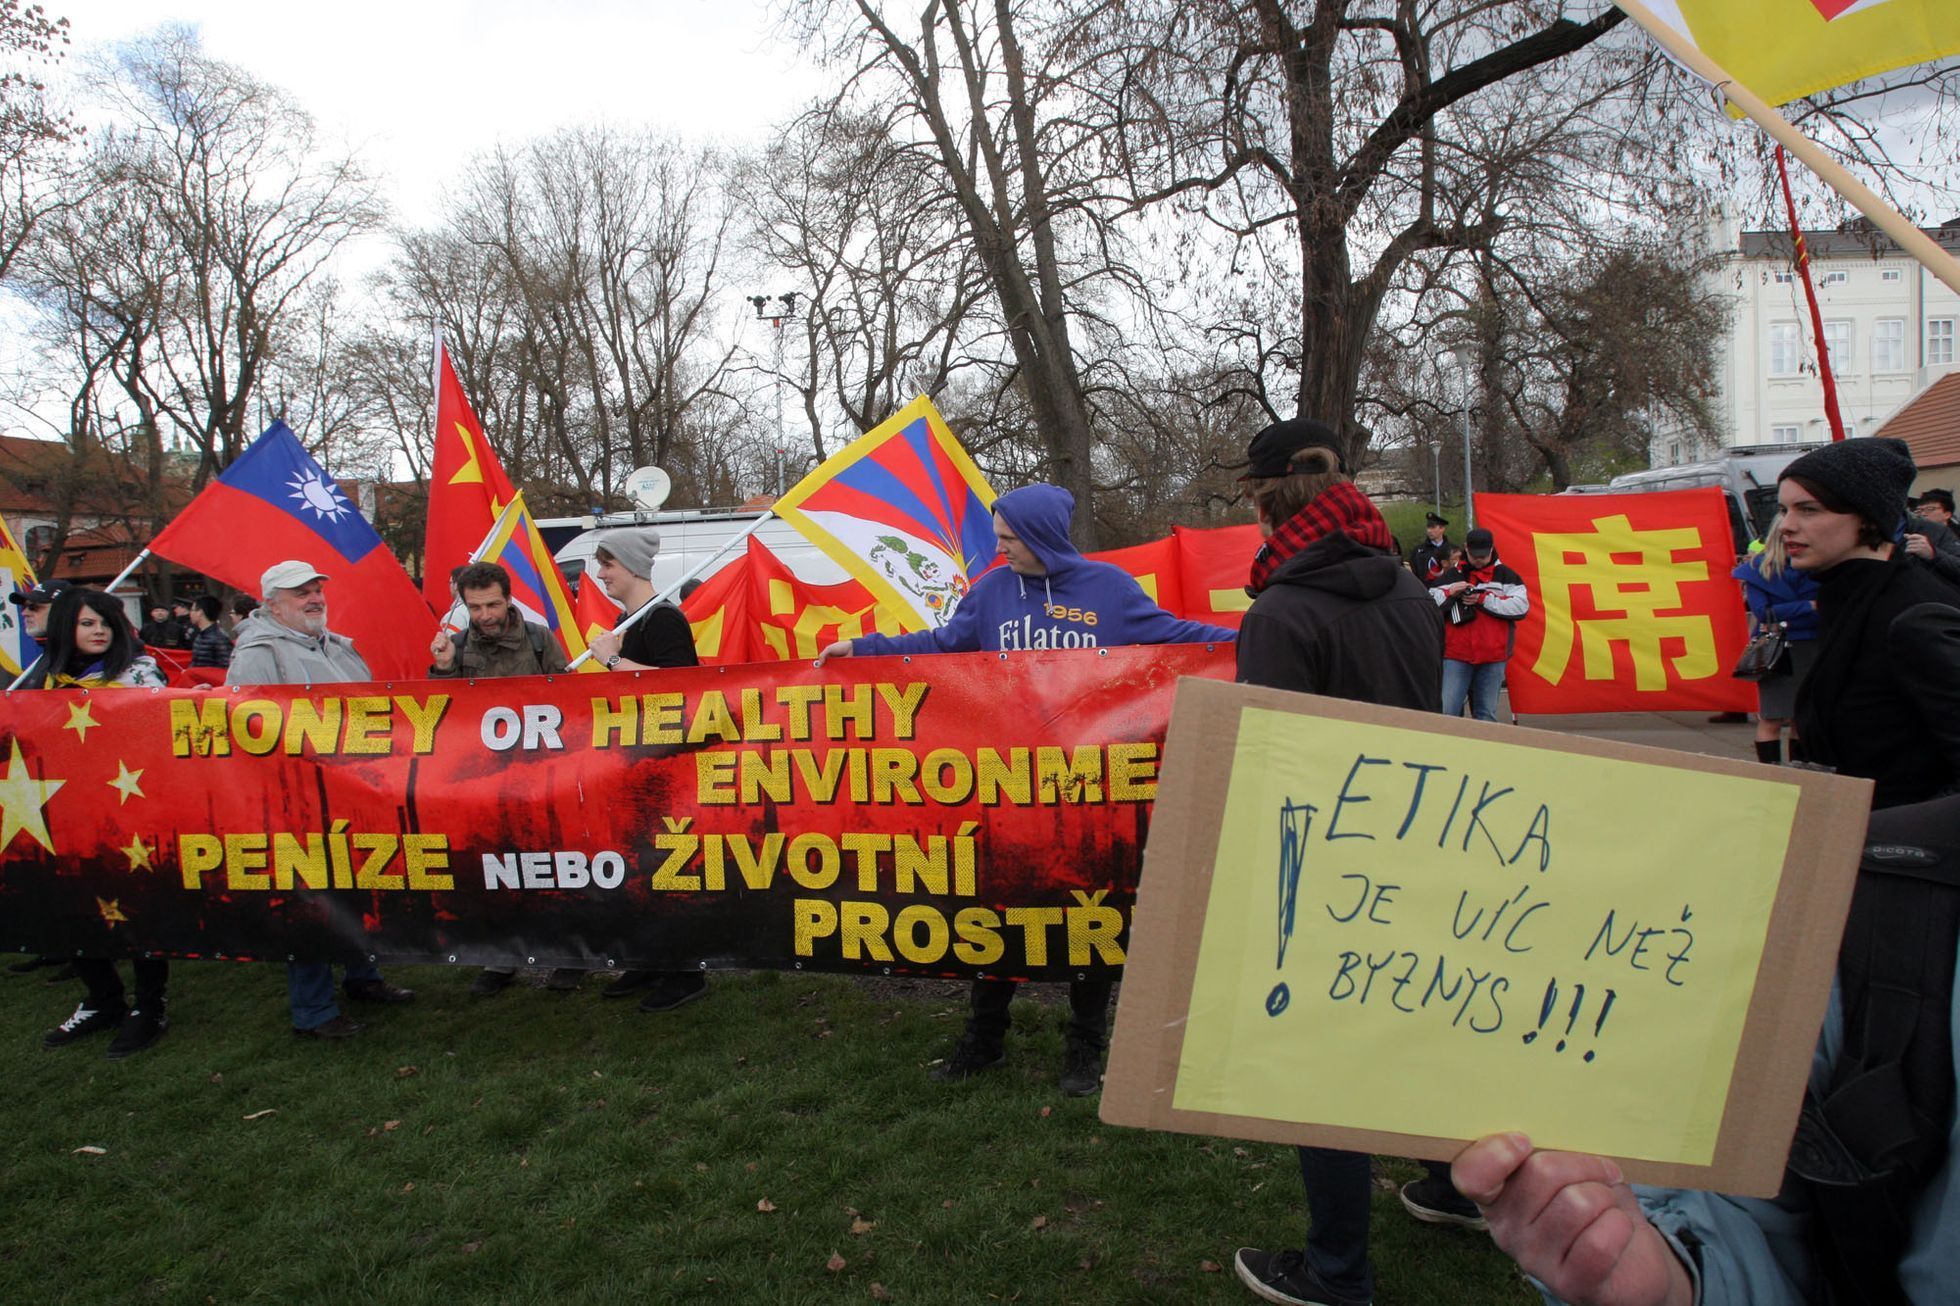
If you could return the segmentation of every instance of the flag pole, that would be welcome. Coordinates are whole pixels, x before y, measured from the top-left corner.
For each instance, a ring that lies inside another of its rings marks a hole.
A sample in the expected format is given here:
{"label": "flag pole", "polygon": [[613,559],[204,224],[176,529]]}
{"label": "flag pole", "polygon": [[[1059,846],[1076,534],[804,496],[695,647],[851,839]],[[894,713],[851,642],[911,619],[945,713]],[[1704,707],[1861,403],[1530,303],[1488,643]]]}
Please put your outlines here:
{"label": "flag pole", "polygon": [[[755,522],[727,541],[717,550],[691,568],[664,590],[657,593],[613,628],[616,633],[630,629],[662,602],[737,546],[743,544],[769,521],[777,518],[772,511],[764,510]],[[590,646],[568,665],[568,670],[573,670],[593,656]]]}
{"label": "flag pole", "polygon": [[1960,262],[1868,187],[1864,185],[1774,109],[1653,12],[1642,0],[1613,0],[1677,60],[1714,86],[1733,104],[1794,155],[1945,284],[1960,294]]}

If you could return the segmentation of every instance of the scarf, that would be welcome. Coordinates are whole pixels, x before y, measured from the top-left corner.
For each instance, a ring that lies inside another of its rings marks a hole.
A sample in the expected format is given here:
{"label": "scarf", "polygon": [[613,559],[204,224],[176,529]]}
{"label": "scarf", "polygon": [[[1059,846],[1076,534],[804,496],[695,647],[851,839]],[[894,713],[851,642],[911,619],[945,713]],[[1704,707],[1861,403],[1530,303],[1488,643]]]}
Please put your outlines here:
{"label": "scarf", "polygon": [[1373,501],[1350,482],[1340,482],[1328,488],[1274,530],[1253,559],[1248,594],[1256,596],[1268,586],[1275,571],[1286,560],[1315,541],[1342,531],[1359,544],[1387,553],[1394,552],[1394,542],[1385,521]]}

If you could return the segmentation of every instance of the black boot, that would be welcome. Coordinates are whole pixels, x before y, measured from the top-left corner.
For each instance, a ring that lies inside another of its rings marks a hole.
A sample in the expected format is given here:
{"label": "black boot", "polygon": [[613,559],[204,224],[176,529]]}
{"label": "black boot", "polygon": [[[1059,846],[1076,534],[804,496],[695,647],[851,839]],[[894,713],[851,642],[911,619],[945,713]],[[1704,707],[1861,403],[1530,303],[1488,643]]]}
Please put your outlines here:
{"label": "black boot", "polygon": [[1782,746],[1780,740],[1758,740],[1755,744],[1756,753],[1759,761],[1771,765],[1782,765]]}

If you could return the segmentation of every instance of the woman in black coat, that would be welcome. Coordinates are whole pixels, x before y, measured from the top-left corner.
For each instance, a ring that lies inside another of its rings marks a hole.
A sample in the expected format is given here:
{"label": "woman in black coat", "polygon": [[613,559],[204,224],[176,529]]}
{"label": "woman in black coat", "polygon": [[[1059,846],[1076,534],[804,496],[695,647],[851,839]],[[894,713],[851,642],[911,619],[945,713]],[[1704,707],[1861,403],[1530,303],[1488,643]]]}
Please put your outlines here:
{"label": "woman in black coat", "polygon": [[1898,542],[1915,465],[1903,441],[1867,438],[1832,443],[1790,463],[1779,479],[1783,542],[1790,564],[1816,577],[1821,630],[1814,663],[1796,693],[1796,724],[1811,761],[1875,781],[1874,808],[1890,807],[1960,791],[1960,596],[1960,592],[1908,557]]}

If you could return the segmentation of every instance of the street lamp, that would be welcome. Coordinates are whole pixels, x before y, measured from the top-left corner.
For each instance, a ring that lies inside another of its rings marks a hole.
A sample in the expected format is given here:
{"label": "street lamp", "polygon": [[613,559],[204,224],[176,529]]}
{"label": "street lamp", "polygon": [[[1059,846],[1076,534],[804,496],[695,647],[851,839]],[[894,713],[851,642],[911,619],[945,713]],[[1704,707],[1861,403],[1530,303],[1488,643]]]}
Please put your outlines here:
{"label": "street lamp", "polygon": [[[785,480],[785,459],[787,451],[783,412],[783,340],[782,325],[785,318],[794,314],[801,293],[792,291],[776,296],[757,294],[748,297],[758,321],[768,321],[773,329],[773,354],[778,491],[778,497],[788,489]],[[780,310],[770,311],[772,302],[780,305]]]}
{"label": "street lamp", "polygon": [[1470,411],[1475,357],[1474,352],[1466,347],[1449,351],[1448,357],[1463,370],[1463,399],[1462,422],[1466,532],[1475,526],[1472,485],[1471,439]]}

